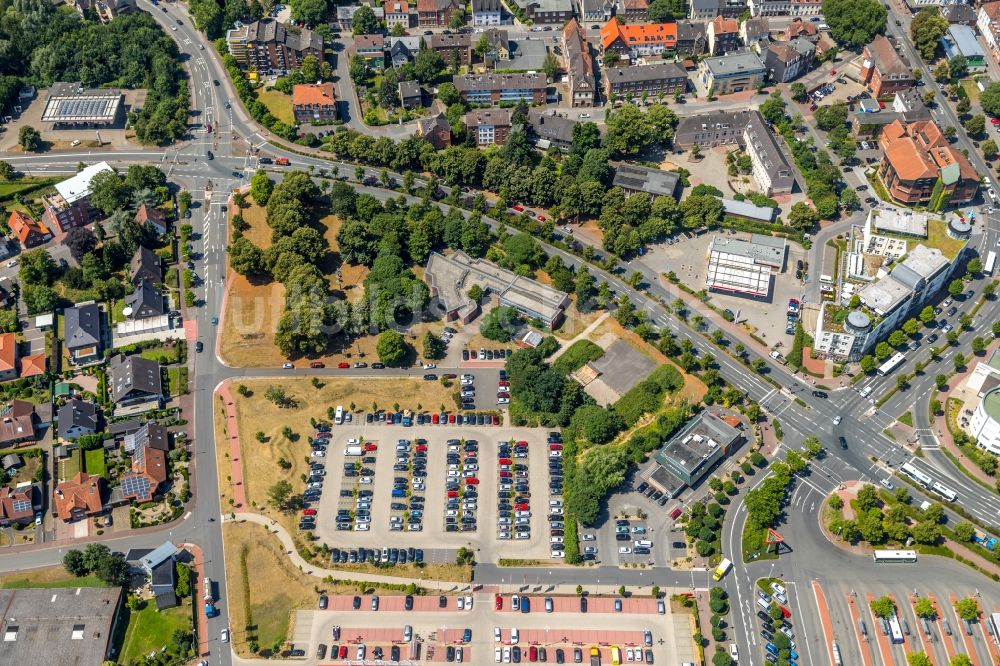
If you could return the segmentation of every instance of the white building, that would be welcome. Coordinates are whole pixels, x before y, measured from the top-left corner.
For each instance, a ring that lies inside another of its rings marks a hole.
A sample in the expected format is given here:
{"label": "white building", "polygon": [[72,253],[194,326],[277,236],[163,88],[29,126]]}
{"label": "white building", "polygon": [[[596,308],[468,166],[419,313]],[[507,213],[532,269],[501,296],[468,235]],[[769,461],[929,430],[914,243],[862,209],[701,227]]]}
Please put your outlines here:
{"label": "white building", "polygon": [[772,273],[779,273],[783,267],[786,249],[786,244],[784,239],[754,234],[749,241],[727,236],[715,236],[709,248],[706,275],[706,289],[759,298],[767,297],[770,291]]}
{"label": "white building", "polygon": [[979,447],[995,455],[1000,455],[1000,386],[986,393],[973,413],[969,428],[970,432],[975,438]]}
{"label": "white building", "polygon": [[473,26],[494,26],[501,25],[503,17],[502,6],[500,0],[473,0],[472,6],[473,22]]}

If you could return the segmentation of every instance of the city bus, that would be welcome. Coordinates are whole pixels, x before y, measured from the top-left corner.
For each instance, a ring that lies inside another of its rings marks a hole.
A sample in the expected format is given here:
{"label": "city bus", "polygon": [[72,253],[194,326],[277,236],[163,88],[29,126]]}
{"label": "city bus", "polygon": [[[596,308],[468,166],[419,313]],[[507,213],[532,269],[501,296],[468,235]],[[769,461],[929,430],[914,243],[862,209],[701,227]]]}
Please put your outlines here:
{"label": "city bus", "polygon": [[898,618],[895,611],[888,619],[891,641],[894,644],[901,644],[905,642]]}
{"label": "city bus", "polygon": [[874,563],[913,563],[917,561],[917,555],[915,551],[909,550],[875,550],[873,554]]}
{"label": "city bus", "polygon": [[901,466],[900,470],[913,480],[926,488],[930,488],[932,483],[931,477],[921,472],[909,463],[905,463]]}
{"label": "city bus", "polygon": [[993,612],[988,620],[992,623],[993,629],[993,636],[996,641],[1000,641],[1000,612]]}
{"label": "city bus", "polygon": [[931,486],[932,491],[943,497],[950,502],[954,502],[957,498],[957,493],[949,488],[937,482],[933,482]]}
{"label": "city bus", "polygon": [[878,376],[883,377],[887,375],[904,363],[905,359],[905,355],[901,353],[897,352],[877,369]]}
{"label": "city bus", "polygon": [[984,275],[992,275],[995,267],[997,254],[994,250],[987,253],[987,258],[984,264],[983,271]]}

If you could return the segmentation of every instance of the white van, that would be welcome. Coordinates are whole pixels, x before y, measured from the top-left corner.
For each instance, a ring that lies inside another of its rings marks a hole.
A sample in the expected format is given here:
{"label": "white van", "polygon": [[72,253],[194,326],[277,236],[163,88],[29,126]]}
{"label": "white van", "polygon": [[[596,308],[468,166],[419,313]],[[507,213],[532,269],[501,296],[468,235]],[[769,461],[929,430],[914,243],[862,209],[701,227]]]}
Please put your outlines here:
{"label": "white van", "polygon": [[334,420],[335,424],[339,425],[343,423],[344,410],[342,405],[338,405],[335,412],[335,416]]}
{"label": "white van", "polygon": [[865,386],[860,392],[861,397],[865,398],[869,396],[872,392],[873,388],[870,384],[869,386]]}
{"label": "white van", "polygon": [[648,540],[636,540],[633,542],[634,547],[638,547],[651,548],[652,546],[652,541]]}

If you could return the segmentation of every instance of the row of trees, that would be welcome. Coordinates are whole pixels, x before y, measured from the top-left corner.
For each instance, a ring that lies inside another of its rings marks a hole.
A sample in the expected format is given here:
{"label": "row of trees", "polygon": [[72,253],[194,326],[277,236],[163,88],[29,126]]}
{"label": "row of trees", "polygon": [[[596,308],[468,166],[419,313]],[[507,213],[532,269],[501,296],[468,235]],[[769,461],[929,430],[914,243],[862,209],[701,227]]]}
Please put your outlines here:
{"label": "row of trees", "polygon": [[[895,501],[886,508],[876,488],[868,483],[859,490],[855,504],[857,515],[856,519],[836,519],[829,527],[842,538],[850,542],[863,540],[875,546],[890,541],[904,543],[910,538],[921,544],[932,545],[937,543],[941,536],[941,524],[945,519],[944,507],[939,503],[935,502],[922,512],[919,520],[911,526],[908,507],[911,498],[905,488],[901,488],[896,491]],[[831,507],[839,511],[843,506],[843,500],[837,495],[831,495],[829,502]]]}

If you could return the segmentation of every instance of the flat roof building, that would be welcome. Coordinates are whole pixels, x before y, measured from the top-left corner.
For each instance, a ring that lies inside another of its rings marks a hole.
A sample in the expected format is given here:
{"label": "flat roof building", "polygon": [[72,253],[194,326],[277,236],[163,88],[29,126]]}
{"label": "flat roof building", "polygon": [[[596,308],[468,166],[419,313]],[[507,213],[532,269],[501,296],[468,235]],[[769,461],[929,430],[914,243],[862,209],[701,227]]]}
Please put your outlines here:
{"label": "flat roof building", "polygon": [[124,95],[120,89],[85,89],[80,82],[56,82],[50,88],[41,119],[42,123],[51,123],[53,129],[59,129],[85,127],[111,127],[124,120]]}
{"label": "flat roof building", "polygon": [[425,275],[433,297],[437,298],[444,309],[449,320],[460,319],[467,324],[479,313],[479,305],[467,295],[473,285],[478,285],[486,295],[494,295],[498,304],[513,307],[528,318],[541,320],[545,326],[551,328],[561,321],[565,307],[569,304],[568,294],[500,267],[482,259],[473,259],[460,250],[446,256],[435,252],[428,259]]}
{"label": "flat roof building", "polygon": [[985,394],[976,408],[970,421],[969,430],[975,438],[979,447],[994,455],[1000,455],[1000,387],[991,389]]}
{"label": "flat roof building", "polygon": [[782,271],[786,248],[784,239],[753,234],[750,241],[727,236],[716,236],[710,244],[706,280],[706,287],[711,290],[731,292],[757,297],[765,297],[770,293],[771,273]]}
{"label": "flat roof building", "polygon": [[880,210],[874,209],[870,210],[868,218],[874,230],[879,233],[886,233],[927,239],[928,217],[925,213],[904,209],[890,208]]}
{"label": "flat roof building", "polygon": [[[706,411],[698,414],[688,421],[682,430],[663,445],[653,458],[662,470],[679,481],[678,488],[671,493],[673,497],[682,487],[697,484],[719,460],[733,451],[743,438],[741,431],[713,413]],[[662,480],[656,484],[657,476],[655,471],[651,479],[656,485],[666,486]],[[668,492],[669,488],[661,487],[661,491]]]}
{"label": "flat roof building", "polygon": [[699,63],[699,77],[705,88],[713,90],[716,95],[724,95],[757,88],[758,84],[766,80],[767,72],[766,68],[758,55],[751,51],[739,51],[718,57],[706,58]]}
{"label": "flat roof building", "polygon": [[112,639],[119,616],[122,594],[122,587],[80,587],[59,589],[0,589],[0,607],[3,613],[0,625],[4,663],[26,666],[50,666],[54,663],[78,665],[98,665],[111,658]]}
{"label": "flat roof building", "polygon": [[945,35],[941,37],[940,42],[944,52],[948,59],[958,56],[964,57],[969,72],[985,71],[986,67],[985,53],[978,41],[974,29],[968,25],[958,24],[951,24]]}
{"label": "flat roof building", "polygon": [[615,168],[615,173],[612,186],[622,188],[627,196],[640,192],[647,193],[652,197],[661,196],[668,196],[678,199],[680,177],[677,173],[632,164],[620,163]]}

